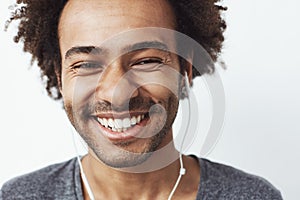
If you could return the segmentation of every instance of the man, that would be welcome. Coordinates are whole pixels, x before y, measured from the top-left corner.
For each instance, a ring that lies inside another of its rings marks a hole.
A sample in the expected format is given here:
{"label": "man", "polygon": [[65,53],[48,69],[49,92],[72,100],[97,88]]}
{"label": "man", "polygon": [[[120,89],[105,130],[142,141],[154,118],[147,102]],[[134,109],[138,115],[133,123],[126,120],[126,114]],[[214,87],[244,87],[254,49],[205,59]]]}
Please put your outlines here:
{"label": "man", "polygon": [[184,37],[176,31],[182,32],[201,44],[215,62],[221,49],[225,24],[219,15],[224,8],[216,5],[214,0],[206,1],[138,0],[69,0],[43,1],[24,1],[25,5],[15,12],[11,20],[21,20],[15,41],[24,40],[24,50],[30,52],[47,78],[47,90],[54,99],[63,99],[65,109],[71,123],[87,144],[89,149],[88,154],[80,158],[47,167],[38,171],[16,178],[4,184],[1,190],[0,199],[154,199],[282,199],[280,193],[268,182],[258,177],[247,174],[231,167],[196,158],[192,156],[183,156],[175,149],[172,134],[172,125],[177,113],[179,99],[188,97],[188,88],[194,76],[214,71],[208,60],[206,64],[196,68],[199,53],[193,45],[184,45]]}

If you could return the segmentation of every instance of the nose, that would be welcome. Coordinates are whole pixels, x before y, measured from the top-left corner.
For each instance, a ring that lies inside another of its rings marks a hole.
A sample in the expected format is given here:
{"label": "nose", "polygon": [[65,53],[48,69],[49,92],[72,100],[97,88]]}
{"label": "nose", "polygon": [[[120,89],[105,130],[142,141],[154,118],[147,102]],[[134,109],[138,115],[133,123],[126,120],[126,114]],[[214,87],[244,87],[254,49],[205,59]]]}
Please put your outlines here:
{"label": "nose", "polygon": [[110,64],[103,72],[98,82],[95,96],[97,100],[107,101],[107,102],[111,103],[112,107],[117,109],[118,108],[124,108],[124,106],[128,106],[129,100],[134,97],[138,96],[138,88],[136,83],[135,85],[132,75],[129,70],[124,67],[121,61],[117,60]]}

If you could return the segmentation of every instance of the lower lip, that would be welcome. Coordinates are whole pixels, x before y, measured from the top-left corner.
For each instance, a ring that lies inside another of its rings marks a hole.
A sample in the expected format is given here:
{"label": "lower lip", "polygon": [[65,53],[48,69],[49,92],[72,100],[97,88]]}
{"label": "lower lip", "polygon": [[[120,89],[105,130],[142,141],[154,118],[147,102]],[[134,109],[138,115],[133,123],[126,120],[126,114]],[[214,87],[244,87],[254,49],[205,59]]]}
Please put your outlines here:
{"label": "lower lip", "polygon": [[129,139],[137,138],[138,135],[141,134],[146,125],[149,120],[149,118],[144,118],[141,122],[132,127],[128,128],[126,131],[122,132],[115,132],[110,129],[111,128],[106,128],[100,124],[96,119],[96,121],[100,128],[102,134],[108,138],[109,140],[116,141],[131,140]]}

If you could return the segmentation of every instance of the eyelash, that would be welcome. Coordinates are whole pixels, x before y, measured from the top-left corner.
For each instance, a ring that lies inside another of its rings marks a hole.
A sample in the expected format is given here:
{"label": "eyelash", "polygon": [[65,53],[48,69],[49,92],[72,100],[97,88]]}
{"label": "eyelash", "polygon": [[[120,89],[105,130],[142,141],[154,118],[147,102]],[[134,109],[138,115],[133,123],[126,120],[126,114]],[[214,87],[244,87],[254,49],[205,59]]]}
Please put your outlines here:
{"label": "eyelash", "polygon": [[75,64],[72,66],[70,67],[73,69],[81,69],[79,68],[84,69],[94,69],[100,67],[101,65],[100,63],[92,62],[81,62],[83,63]]}
{"label": "eyelash", "polygon": [[[71,70],[77,71],[75,72],[82,75],[87,75],[97,73],[103,71],[103,66],[101,63],[97,62],[90,61],[86,61],[84,62],[80,62],[76,63],[71,66]],[[133,64],[129,66],[136,69],[136,70],[149,71],[154,71],[158,69],[163,62],[164,61],[160,58],[143,58],[145,59],[141,59],[133,63]]]}
{"label": "eyelash", "polygon": [[146,58],[148,59],[143,59],[139,61],[138,61],[131,66],[137,65],[141,65],[152,64],[156,63],[158,64],[162,64],[163,62],[163,60],[159,58]]}

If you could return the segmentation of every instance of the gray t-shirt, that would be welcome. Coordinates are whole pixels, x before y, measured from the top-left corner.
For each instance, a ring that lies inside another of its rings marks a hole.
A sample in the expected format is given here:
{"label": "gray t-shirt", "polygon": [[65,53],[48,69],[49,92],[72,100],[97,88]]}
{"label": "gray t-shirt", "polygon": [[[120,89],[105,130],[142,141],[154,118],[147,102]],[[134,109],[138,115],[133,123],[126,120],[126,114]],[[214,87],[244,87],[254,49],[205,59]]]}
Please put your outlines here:
{"label": "gray t-shirt", "polygon": [[[5,183],[0,191],[0,200],[15,200],[19,199],[34,200],[83,200],[83,194],[79,166],[76,157],[66,162],[49,166],[40,170],[15,178]],[[199,159],[200,169],[201,175],[198,192],[196,200],[281,200],[282,198],[280,192],[265,180],[259,177],[245,173],[232,167],[212,162],[206,159]]]}

